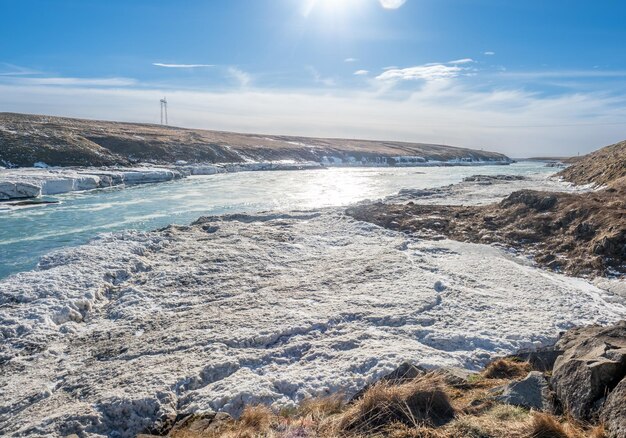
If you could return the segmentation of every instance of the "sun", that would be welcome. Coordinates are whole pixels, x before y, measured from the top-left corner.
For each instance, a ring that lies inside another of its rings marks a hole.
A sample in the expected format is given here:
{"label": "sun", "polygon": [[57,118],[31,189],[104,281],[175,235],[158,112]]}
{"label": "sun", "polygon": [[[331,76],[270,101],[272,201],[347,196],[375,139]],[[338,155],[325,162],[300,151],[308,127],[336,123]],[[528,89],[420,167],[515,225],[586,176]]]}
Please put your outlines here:
{"label": "sun", "polygon": [[328,15],[343,15],[361,6],[364,0],[306,0],[304,10],[304,15],[307,16],[313,11]]}

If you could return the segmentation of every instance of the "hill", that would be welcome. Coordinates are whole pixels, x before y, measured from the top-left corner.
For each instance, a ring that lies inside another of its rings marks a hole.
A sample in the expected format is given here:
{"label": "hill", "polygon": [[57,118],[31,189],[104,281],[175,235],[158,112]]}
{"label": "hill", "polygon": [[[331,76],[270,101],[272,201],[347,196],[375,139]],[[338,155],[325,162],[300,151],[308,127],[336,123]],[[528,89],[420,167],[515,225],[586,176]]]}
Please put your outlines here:
{"label": "hill", "polygon": [[626,177],[626,140],[612,145],[607,146],[585,156],[575,162],[569,167],[557,174],[566,180],[578,184],[610,185],[614,184],[620,179]]}
{"label": "hill", "polygon": [[57,166],[83,166],[128,165],[141,161],[162,164],[173,163],[178,160],[209,163],[288,160],[324,162],[325,158],[335,163],[362,161],[374,163],[384,161],[392,165],[407,160],[476,162],[489,161],[507,164],[511,161],[503,154],[432,144],[346,139],[333,139],[249,134],[181,128],[156,125],[87,120],[46,116],[9,113],[0,113],[0,165],[25,167],[40,162]]}

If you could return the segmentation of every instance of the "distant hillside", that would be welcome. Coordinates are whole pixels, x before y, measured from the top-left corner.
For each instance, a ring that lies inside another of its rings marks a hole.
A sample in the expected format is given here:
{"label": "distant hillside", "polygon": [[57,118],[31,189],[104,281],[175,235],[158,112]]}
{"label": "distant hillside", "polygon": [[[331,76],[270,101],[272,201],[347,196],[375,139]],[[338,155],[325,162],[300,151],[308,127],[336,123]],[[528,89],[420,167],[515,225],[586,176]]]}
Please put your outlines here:
{"label": "distant hillside", "polygon": [[0,113],[0,165],[31,166],[37,162],[60,166],[78,166],[127,165],[140,161],[145,161],[163,164],[177,161],[222,163],[227,162],[288,160],[321,162],[326,157],[345,161],[354,160],[376,161],[385,158],[392,164],[401,157],[416,157],[431,161],[461,160],[466,161],[510,161],[502,154],[440,145],[383,141],[372,141],[348,139],[332,139],[248,134],[169,127],[157,125],[111,122],[8,113]]}
{"label": "distant hillside", "polygon": [[578,184],[611,185],[621,178],[626,177],[626,141],[621,142],[605,147],[582,157],[569,167],[561,171],[558,175],[563,177],[566,180]]}

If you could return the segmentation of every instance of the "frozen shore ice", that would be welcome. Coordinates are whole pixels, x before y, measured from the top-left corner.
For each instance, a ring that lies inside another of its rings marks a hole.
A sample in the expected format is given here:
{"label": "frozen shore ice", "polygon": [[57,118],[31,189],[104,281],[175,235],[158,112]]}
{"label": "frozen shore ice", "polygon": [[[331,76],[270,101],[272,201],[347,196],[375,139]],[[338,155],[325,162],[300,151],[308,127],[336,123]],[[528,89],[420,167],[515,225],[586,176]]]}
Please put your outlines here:
{"label": "frozen shore ice", "polygon": [[305,397],[341,391],[351,394],[406,359],[427,366],[452,365],[476,369],[494,356],[543,345],[572,325],[613,322],[626,315],[623,299],[588,282],[538,270],[525,261],[493,247],[449,241],[422,241],[346,217],[338,210],[313,211],[204,218],[191,226],[175,226],[149,233],[130,232],[105,236],[85,246],[62,250],[43,258],[38,271],[18,274],[0,282],[1,372],[0,429],[11,435],[60,436],[72,433],[131,437],[167,414],[219,408],[237,415],[247,403],[265,403],[287,406]]}

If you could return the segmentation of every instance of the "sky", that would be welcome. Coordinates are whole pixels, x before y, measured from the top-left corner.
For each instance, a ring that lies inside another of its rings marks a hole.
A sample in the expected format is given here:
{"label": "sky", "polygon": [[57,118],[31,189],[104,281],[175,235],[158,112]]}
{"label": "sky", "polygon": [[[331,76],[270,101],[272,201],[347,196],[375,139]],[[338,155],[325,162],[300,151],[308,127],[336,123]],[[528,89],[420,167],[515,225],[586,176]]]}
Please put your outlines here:
{"label": "sky", "polygon": [[455,145],[498,151],[514,157],[579,155],[626,138],[626,2],[614,0],[537,0],[515,1],[491,0],[0,0],[0,111],[20,112],[136,122],[160,123],[160,98],[168,97],[170,125],[244,132],[409,141]]}

